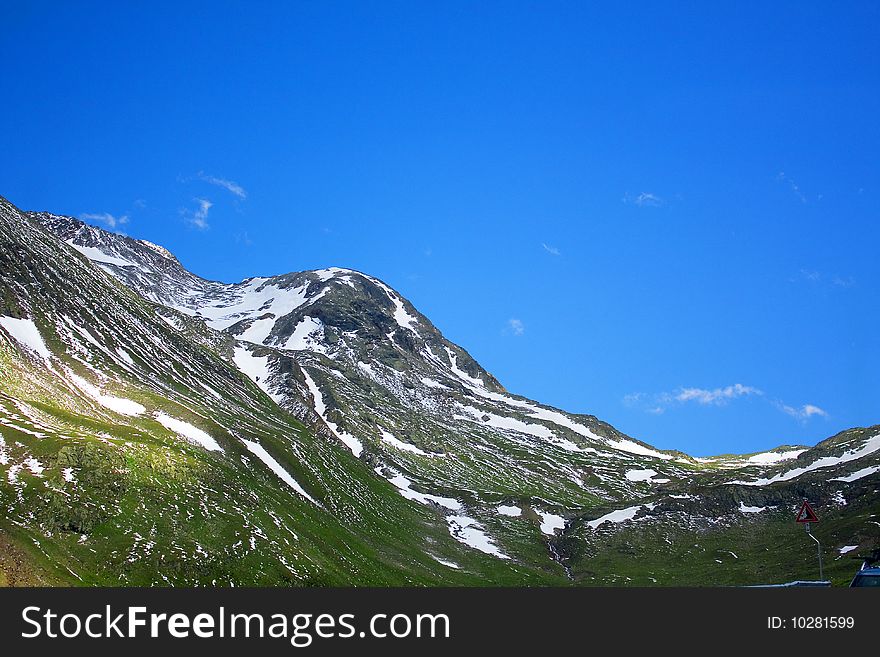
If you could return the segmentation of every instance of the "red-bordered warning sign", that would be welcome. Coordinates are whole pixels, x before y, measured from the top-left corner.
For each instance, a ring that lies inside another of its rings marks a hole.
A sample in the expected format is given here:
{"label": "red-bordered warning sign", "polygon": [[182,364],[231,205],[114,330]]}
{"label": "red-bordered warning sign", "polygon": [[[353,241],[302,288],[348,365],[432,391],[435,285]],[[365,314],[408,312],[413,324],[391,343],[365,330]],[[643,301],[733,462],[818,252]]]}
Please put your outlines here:
{"label": "red-bordered warning sign", "polygon": [[816,514],[808,502],[805,499],[796,517],[796,523],[807,523],[818,522],[819,520]]}

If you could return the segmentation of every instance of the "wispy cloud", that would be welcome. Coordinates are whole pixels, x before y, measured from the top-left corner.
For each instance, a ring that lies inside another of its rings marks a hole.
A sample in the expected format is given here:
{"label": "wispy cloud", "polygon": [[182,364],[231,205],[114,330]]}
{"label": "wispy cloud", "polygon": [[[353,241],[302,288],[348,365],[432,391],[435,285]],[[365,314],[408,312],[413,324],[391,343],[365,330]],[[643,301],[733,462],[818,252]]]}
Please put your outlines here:
{"label": "wispy cloud", "polygon": [[827,418],[829,415],[824,409],[812,404],[805,404],[799,407],[793,407],[777,401],[775,404],[781,411],[802,422],[804,422],[814,416],[823,417]]}
{"label": "wispy cloud", "polygon": [[789,278],[790,282],[795,283],[801,281],[805,281],[811,284],[826,286],[830,285],[835,287],[848,288],[853,286],[856,282],[855,278],[851,276],[845,276],[837,274],[832,275],[815,270],[806,268],[801,268],[797,275]]}
{"label": "wispy cloud", "polygon": [[661,415],[671,408],[691,404],[707,407],[721,407],[741,398],[751,397],[760,398],[784,413],[803,423],[814,417],[830,417],[825,410],[814,404],[805,404],[799,407],[788,405],[777,399],[768,398],[762,389],[737,383],[731,385],[710,389],[695,387],[681,387],[672,392],[649,393],[639,392],[627,394],[622,399],[625,406],[637,408],[649,414]]}
{"label": "wispy cloud", "polygon": [[208,218],[209,212],[213,204],[210,200],[202,198],[194,198],[193,200],[197,205],[196,210],[185,209],[181,210],[181,214],[190,225],[200,230],[205,230],[209,228]]}
{"label": "wispy cloud", "polygon": [[762,391],[754,387],[737,383],[721,388],[710,389],[692,388],[681,388],[675,396],[675,400],[683,403],[693,401],[702,405],[721,405],[725,404],[731,400],[740,397],[752,395],[763,395]]}
{"label": "wispy cloud", "polygon": [[522,336],[525,331],[525,325],[520,319],[512,318],[508,320],[507,325],[508,330],[515,336]]}
{"label": "wispy cloud", "polygon": [[242,186],[235,182],[230,180],[206,174],[202,171],[200,171],[196,174],[198,179],[208,183],[225,189],[234,195],[242,199],[247,198],[247,192]]}
{"label": "wispy cloud", "polygon": [[561,254],[560,250],[553,246],[547,244],[542,242],[542,246],[545,251],[551,255],[556,256],[560,256]]}
{"label": "wispy cloud", "polygon": [[738,398],[752,396],[763,396],[764,392],[755,387],[737,383],[727,386],[710,389],[695,387],[681,387],[672,392],[648,393],[638,392],[625,395],[623,399],[624,404],[631,407],[640,407],[646,412],[658,415],[664,413],[669,407],[693,403],[704,406],[723,406]]}
{"label": "wispy cloud", "polygon": [[642,192],[635,195],[628,193],[622,199],[625,204],[633,204],[639,207],[659,207],[666,204],[666,200],[663,198],[653,193],[647,192]]}
{"label": "wispy cloud", "polygon": [[114,230],[117,226],[126,225],[129,221],[129,216],[124,215],[117,217],[109,213],[83,213],[78,216],[82,221],[96,221],[101,223]]}
{"label": "wispy cloud", "polygon": [[807,203],[807,198],[801,190],[794,180],[793,180],[783,172],[779,172],[777,179],[780,183],[786,184],[791,190],[794,195],[803,203]]}

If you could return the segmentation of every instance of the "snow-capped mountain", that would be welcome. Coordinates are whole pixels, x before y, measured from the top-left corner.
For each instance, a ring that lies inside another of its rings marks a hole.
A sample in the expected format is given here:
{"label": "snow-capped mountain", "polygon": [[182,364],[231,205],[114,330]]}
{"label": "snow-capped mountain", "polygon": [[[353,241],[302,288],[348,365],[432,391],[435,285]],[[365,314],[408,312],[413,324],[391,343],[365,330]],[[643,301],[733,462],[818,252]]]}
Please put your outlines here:
{"label": "snow-capped mountain", "polygon": [[[337,268],[247,279],[236,285],[206,280],[188,271],[164,248],[56,215],[22,212],[0,200],[0,361],[5,369],[0,381],[0,469],[6,468],[7,488],[0,488],[11,534],[27,536],[89,580],[145,583],[211,581],[197,566],[203,551],[211,562],[210,576],[222,582],[577,583],[710,583],[675,564],[728,562],[728,582],[744,581],[759,570],[761,537],[786,542],[788,514],[807,495],[830,517],[828,541],[868,546],[879,536],[868,520],[858,526],[852,519],[877,513],[880,428],[849,430],[813,448],[787,446],[762,454],[701,459],[652,448],[592,416],[570,414],[511,393],[388,284],[361,272]],[[113,468],[128,468],[123,480],[135,508],[139,495],[151,505],[144,523],[108,488],[112,475],[81,476],[62,454],[73,432]],[[107,499],[99,512],[83,501],[89,524],[69,517],[67,496],[93,493],[96,487]],[[96,542],[120,576],[81,555]],[[768,572],[785,578],[798,567],[774,559]],[[224,529],[199,540],[199,529],[217,523]],[[244,571],[230,565],[242,557],[250,562]],[[641,565],[632,570],[625,555],[636,555]],[[186,473],[183,485],[168,471]]]}

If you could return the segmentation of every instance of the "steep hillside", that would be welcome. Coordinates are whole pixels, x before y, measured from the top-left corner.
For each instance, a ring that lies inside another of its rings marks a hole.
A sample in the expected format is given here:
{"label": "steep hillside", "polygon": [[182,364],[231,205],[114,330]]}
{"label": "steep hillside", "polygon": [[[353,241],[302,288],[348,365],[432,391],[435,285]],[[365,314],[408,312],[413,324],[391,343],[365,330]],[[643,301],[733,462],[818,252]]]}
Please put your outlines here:
{"label": "steep hillside", "polygon": [[68,581],[119,583],[628,584],[742,583],[813,577],[812,548],[790,520],[803,497],[811,498],[823,518],[816,533],[828,544],[831,575],[843,582],[853,568],[839,548],[868,549],[880,537],[880,428],[849,430],[811,448],[784,447],[764,454],[701,459],[651,448],[592,416],[573,415],[509,393],[462,348],[447,341],[433,324],[387,284],[360,272],[338,268],[251,279],[235,284],[207,281],[185,270],[172,254],[156,245],[107,232],[65,216],[21,212],[3,200],[0,207],[0,487],[3,538],[31,557],[34,570]]}

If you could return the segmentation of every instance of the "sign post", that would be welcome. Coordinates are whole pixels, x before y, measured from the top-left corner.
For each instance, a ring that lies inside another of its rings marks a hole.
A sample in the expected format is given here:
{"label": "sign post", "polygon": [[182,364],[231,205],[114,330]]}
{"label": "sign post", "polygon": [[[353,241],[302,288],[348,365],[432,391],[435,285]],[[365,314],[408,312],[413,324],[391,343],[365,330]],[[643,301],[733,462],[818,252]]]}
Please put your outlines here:
{"label": "sign post", "polygon": [[796,522],[804,524],[807,533],[810,538],[816,542],[819,566],[820,580],[824,581],[821,543],[811,532],[811,523],[820,521],[808,501],[804,500],[796,517]]}

